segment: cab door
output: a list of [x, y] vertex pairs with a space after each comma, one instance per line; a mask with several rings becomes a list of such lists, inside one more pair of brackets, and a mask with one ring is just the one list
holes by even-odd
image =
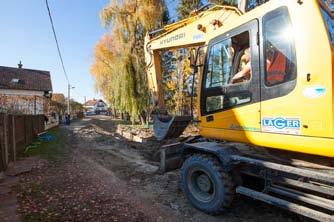
[[313, 24], [320, 24], [323, 22], [318, 10], [310, 1], [301, 11], [296, 11], [294, 7], [284, 5], [266, 13], [262, 19], [262, 35], [261, 66], [262, 71], [261, 92], [261, 100], [262, 130], [264, 133], [314, 137], [332, 137], [333, 129], [333, 121], [332, 117], [333, 101], [332, 95], [329, 89], [333, 87], [332, 61], [331, 46], [330, 39], [326, 32], [325, 26], [321, 25], [314, 25], [304, 26], [311, 23], [303, 20], [302, 23], [297, 19], [306, 14], [309, 10], [315, 13], [311, 20]]
[[[224, 129], [243, 132], [244, 131], [260, 131], [260, 96], [259, 63], [258, 26], [258, 21], [254, 20], [226, 33], [214, 39], [209, 43], [206, 61], [204, 68], [201, 90], [200, 106], [201, 114], [201, 128]], [[251, 70], [249, 74], [244, 77], [236, 81], [232, 78], [247, 66], [250, 61]], [[243, 61], [246, 50], [250, 51], [250, 58], [247, 62]]]

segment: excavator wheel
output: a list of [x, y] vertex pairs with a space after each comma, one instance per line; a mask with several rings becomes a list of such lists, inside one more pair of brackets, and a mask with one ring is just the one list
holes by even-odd
[[154, 124], [153, 126], [154, 130], [154, 134], [157, 140], [161, 141], [166, 139], [170, 139], [177, 138], [181, 135], [188, 125], [191, 122], [192, 118], [191, 116], [177, 116], [163, 115], [159, 114], [161, 115], [155, 115], [154, 118]]
[[225, 172], [217, 159], [209, 155], [197, 155], [190, 156], [184, 163], [181, 170], [181, 186], [187, 198], [192, 204], [196, 208], [206, 213], [213, 215], [217, 215], [223, 213], [231, 205], [235, 195], [235, 187], [231, 175]]

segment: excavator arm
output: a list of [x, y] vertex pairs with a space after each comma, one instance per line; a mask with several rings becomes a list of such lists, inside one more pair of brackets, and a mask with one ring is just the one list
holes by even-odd
[[199, 10], [193, 13], [191, 17], [164, 27], [163, 29], [153, 32], [147, 34], [145, 40], [145, 54], [148, 84], [153, 106], [153, 113], [159, 114], [154, 116], [154, 129], [155, 137], [160, 140], [175, 138], [179, 137], [192, 119], [192, 116], [171, 116], [167, 115], [165, 105], [163, 90], [163, 80], [160, 53], [160, 51], [183, 48], [195, 48], [207, 44], [214, 34], [219, 32], [219, 29], [223, 27], [223, 25], [240, 16], [242, 13], [237, 7], [225, 6], [209, 5], [211, 6], [205, 6]]
[[227, 22], [241, 15], [242, 13], [238, 8], [229, 6], [218, 6], [216, 5], [205, 10], [206, 6], [198, 11], [194, 12], [192, 16], [188, 18], [164, 27], [163, 29], [153, 32], [147, 34], [145, 40], [145, 54], [147, 75], [149, 90], [153, 101], [156, 108], [165, 109], [162, 80], [162, 73], [160, 52], [166, 50], [182, 48], [191, 48], [205, 45], [210, 39], [211, 34], [215, 32]]

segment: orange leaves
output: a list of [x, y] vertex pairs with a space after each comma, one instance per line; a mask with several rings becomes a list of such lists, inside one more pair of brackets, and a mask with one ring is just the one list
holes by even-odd
[[145, 29], [150, 31], [157, 28], [161, 25], [162, 17], [165, 11], [167, 10], [165, 5], [163, 1], [157, 0], [142, 0], [141, 6], [139, 12], [139, 18]]
[[100, 15], [102, 22], [106, 27], [111, 28], [111, 33], [104, 36], [96, 46], [94, 55], [95, 61], [91, 67], [91, 71], [96, 81], [96, 87], [113, 106], [117, 109], [129, 113], [133, 119], [144, 113], [148, 105], [148, 98], [144, 56], [144, 37], [147, 31], [160, 25], [162, 17], [162, 11], [167, 9], [163, 5], [163, 0], [110, 0], [110, 3], [102, 10]]

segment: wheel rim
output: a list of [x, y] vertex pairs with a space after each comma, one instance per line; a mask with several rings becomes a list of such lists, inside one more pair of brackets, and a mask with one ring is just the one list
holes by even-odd
[[197, 167], [190, 170], [188, 176], [188, 187], [191, 194], [198, 200], [202, 202], [209, 202], [213, 200], [215, 196], [216, 191], [215, 186], [213, 179], [209, 173], [203, 169]]

